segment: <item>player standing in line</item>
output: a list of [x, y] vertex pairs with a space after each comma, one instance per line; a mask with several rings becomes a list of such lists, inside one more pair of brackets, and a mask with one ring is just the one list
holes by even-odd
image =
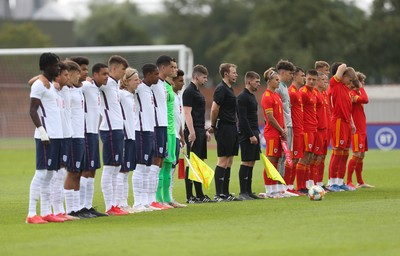
[[168, 121], [167, 100], [167, 94], [165, 84], [165, 79], [172, 76], [174, 71], [171, 64], [173, 60], [171, 57], [163, 55], [158, 58], [156, 62], [159, 72], [159, 81], [151, 86], [152, 92], [154, 96], [155, 125], [154, 132], [154, 159], [149, 172], [150, 188], [150, 206], [162, 209], [170, 209], [157, 202], [156, 196], [159, 180], [160, 170], [162, 166], [164, 159], [166, 156], [167, 132]]
[[349, 67], [345, 64], [341, 64], [337, 69], [336, 73], [330, 80], [329, 92], [330, 98], [330, 102], [332, 105], [332, 154], [330, 161], [329, 170], [330, 176], [329, 189], [334, 192], [345, 190], [349, 189], [343, 182], [346, 171], [347, 160], [349, 155], [349, 150], [351, 138], [351, 133], [355, 131], [355, 127], [351, 116], [352, 108], [352, 101], [349, 96], [352, 85], [358, 87], [359, 83], [355, 72], [353, 68]]
[[170, 60], [171, 58], [167, 56], [161, 56], [158, 60], [161, 77], [163, 77], [163, 74], [167, 75], [164, 80], [164, 84], [166, 92], [167, 118], [168, 125], [167, 126], [167, 133], [166, 152], [164, 161], [162, 163], [162, 167], [160, 170], [156, 197], [156, 201], [160, 203], [165, 207], [170, 208], [174, 208], [169, 204], [172, 203], [172, 198], [170, 198], [170, 194], [171, 176], [172, 166], [176, 160], [176, 143], [175, 120], [174, 114], [175, 94], [173, 91], [173, 80], [177, 75], [178, 68], [175, 59]]
[[116, 203], [121, 209], [130, 213], [134, 212], [132, 208], [128, 204], [129, 185], [128, 180], [129, 172], [134, 170], [136, 165], [135, 154], [135, 129], [136, 123], [135, 112], [134, 93], [141, 81], [137, 70], [129, 67], [125, 71], [124, 77], [120, 80], [120, 95], [122, 112], [124, 117], [124, 154], [121, 169], [117, 176]]
[[303, 103], [301, 95], [299, 90], [304, 86], [305, 82], [305, 74], [303, 69], [299, 67], [296, 67], [294, 72], [293, 81], [292, 85], [289, 88], [289, 93], [291, 105], [291, 113], [293, 128], [293, 149], [292, 153], [293, 167], [292, 172], [285, 172], [284, 179], [288, 186], [288, 191], [295, 194], [299, 194], [294, 188], [294, 182], [298, 172], [297, 169], [302, 166], [297, 166], [299, 161], [304, 155], [304, 132], [303, 125], [304, 121], [303, 110]]
[[[34, 137], [36, 145], [36, 170], [30, 185], [29, 204], [29, 211], [26, 219], [26, 223], [31, 224], [41, 224], [49, 222], [63, 222], [63, 219], [53, 215], [51, 211], [50, 198], [50, 183], [54, 171], [60, 169], [60, 158], [61, 142], [63, 138], [63, 134], [61, 126], [61, 117], [59, 105], [59, 98], [52, 82], [59, 73], [59, 57], [53, 53], [43, 53], [40, 57], [39, 62], [39, 66], [42, 73], [49, 83], [45, 85], [39, 78], [32, 85], [30, 95], [30, 114], [32, 121], [36, 128]], [[37, 215], [36, 208], [39, 197], [40, 201], [41, 216]]]
[[304, 114], [303, 117], [304, 141], [305, 148], [304, 151], [304, 155], [299, 161], [297, 168], [297, 178], [298, 176], [297, 184], [297, 188], [300, 193], [307, 194], [308, 192], [308, 188], [314, 185], [311, 175], [311, 164], [313, 157], [313, 152], [315, 145], [315, 138], [317, 130], [317, 119], [316, 106], [317, 102], [316, 95], [314, 90], [318, 76], [318, 72], [315, 70], [308, 70], [306, 74], [306, 84], [300, 90], [300, 94], [302, 98]]
[[[276, 91], [281, 97], [283, 105], [285, 125], [287, 130], [287, 141], [289, 150], [293, 151], [293, 127], [291, 115], [291, 107], [290, 98], [289, 94], [288, 89], [292, 81], [295, 68], [293, 64], [286, 60], [281, 60], [276, 64], [276, 69], [278, 72], [280, 81], [279, 86]], [[293, 168], [286, 162], [286, 158], [284, 154], [283, 154], [278, 163], [278, 170], [282, 177], [284, 177], [285, 173], [289, 171], [289, 176], [292, 176]], [[287, 187], [279, 184], [279, 189], [282, 193], [283, 197], [297, 196], [297, 194], [287, 191]]]
[[178, 202], [174, 199], [173, 194], [173, 180], [176, 167], [177, 166], [180, 153], [180, 150], [185, 144], [182, 126], [182, 100], [180, 92], [183, 87], [185, 82], [184, 77], [184, 72], [178, 68], [177, 75], [173, 80], [173, 90], [175, 94], [174, 101], [174, 119], [175, 123], [176, 143], [176, 151], [175, 149], [176, 157], [176, 161], [173, 163], [170, 176], [171, 178], [169, 189], [169, 196], [171, 199], [170, 205], [176, 208], [183, 208], [187, 206]]
[[[287, 133], [284, 119], [283, 104], [280, 95], [274, 91], [279, 87], [279, 75], [272, 67], [264, 72], [264, 78], [267, 83], [267, 88], [262, 97], [261, 104], [263, 109], [263, 113], [266, 123], [264, 127], [264, 137], [266, 141], [266, 155], [271, 164], [277, 168], [278, 164], [278, 160], [282, 157], [282, 151], [281, 140], [287, 140]], [[260, 193], [263, 197], [276, 198], [282, 198], [277, 182], [268, 177], [264, 169], [263, 174], [266, 194]]]
[[[211, 135], [205, 127], [205, 109], [206, 105], [205, 98], [199, 89], [199, 87], [205, 85], [207, 81], [208, 72], [207, 68], [202, 65], [196, 65], [193, 69], [191, 82], [183, 92], [182, 99], [185, 121], [184, 136], [187, 147], [187, 154], [189, 157], [191, 150], [202, 160], [207, 159], [207, 142], [211, 140]], [[189, 167], [186, 167], [185, 183], [186, 193], [186, 202], [190, 204], [205, 202], [215, 202], [202, 192], [202, 184], [196, 181], [189, 180]], [[193, 184], [196, 192], [196, 198], [193, 194]]]
[[239, 199], [245, 200], [262, 199], [253, 193], [252, 188], [253, 169], [255, 162], [260, 159], [260, 132], [258, 127], [257, 100], [254, 94], [258, 89], [260, 85], [260, 77], [255, 71], [250, 71], [245, 74], [245, 87], [241, 93], [237, 96], [238, 106], [239, 130], [239, 138], [241, 153], [241, 163], [239, 171], [239, 176], [240, 190]]
[[234, 156], [238, 154], [239, 145], [238, 141], [237, 120], [237, 100], [232, 87], [236, 81], [238, 76], [236, 69], [238, 69], [236, 65], [228, 63], [224, 63], [220, 65], [219, 70], [222, 80], [217, 86], [214, 92], [210, 116], [211, 122], [211, 130], [215, 131], [215, 135], [217, 146], [218, 161], [215, 170], [215, 182], [216, 190], [215, 201], [242, 201], [242, 200], [229, 193], [229, 188], [231, 172], [231, 168]]
[[329, 77], [330, 73], [330, 65], [325, 61], [316, 61], [315, 64], [315, 69], [317, 72], [321, 72], [325, 74], [325, 75]]
[[[96, 171], [100, 166], [99, 139], [98, 128], [100, 120], [100, 94], [99, 87], [106, 84], [108, 79], [108, 66], [102, 63], [98, 63], [92, 66], [92, 82], [82, 80], [82, 89], [85, 100], [85, 156], [83, 165], [83, 169], [81, 177], [81, 188], [83, 184], [86, 184], [86, 191], [83, 198], [81, 189], [81, 204], [83, 204], [83, 210], [99, 217], [108, 215], [97, 211], [93, 208], [94, 184]], [[82, 67], [85, 71], [85, 63], [79, 65]], [[81, 61], [77, 60], [78, 65]], [[82, 72], [85, 78], [85, 72]]]
[[364, 88], [364, 82], [366, 77], [363, 73], [357, 72], [357, 77], [360, 83], [360, 88], [354, 88], [350, 93], [352, 100], [352, 115], [356, 129], [356, 132], [352, 136], [352, 147], [353, 155], [348, 164], [347, 182], [347, 186], [352, 190], [356, 189], [356, 187], [352, 182], [352, 176], [355, 170], [358, 184], [357, 188], [371, 188], [375, 187], [364, 182], [362, 177], [363, 165], [363, 161], [366, 151], [368, 151], [368, 147], [366, 129], [366, 118], [364, 110], [364, 104], [368, 104], [368, 96]]
[[75, 62], [68, 60], [65, 62], [69, 67], [69, 71], [70, 77], [69, 82], [70, 88], [69, 88], [71, 99], [71, 117], [72, 137], [70, 150], [70, 158], [67, 167], [67, 173], [64, 185], [64, 189], [66, 208], [67, 214], [68, 214], [74, 217], [83, 218], [91, 218], [96, 216], [82, 210], [82, 206], [80, 202], [80, 178], [83, 165], [85, 151], [84, 126], [85, 128], [84, 111], [84, 98], [81, 87], [82, 85], [79, 80], [80, 78], [80, 66]]
[[143, 212], [155, 210], [159, 210], [159, 208], [154, 208], [149, 206], [150, 200], [150, 192], [149, 174], [151, 170], [151, 166], [153, 161], [154, 151], [154, 140], [155, 112], [154, 97], [151, 86], [159, 81], [159, 72], [157, 66], [153, 64], [146, 64], [142, 67], [143, 81], [137, 88], [135, 92], [135, 116], [137, 121], [135, 127], [135, 137], [136, 167], [132, 177], [132, 181], [134, 198], [134, 204], [133, 208], [134, 212]]
[[125, 215], [129, 213], [120, 209], [116, 204], [115, 199], [116, 186], [117, 176], [120, 170], [123, 156], [124, 141], [123, 126], [123, 117], [120, 102], [119, 88], [118, 81], [124, 76], [128, 63], [126, 59], [118, 55], [114, 55], [109, 58], [108, 64], [109, 70], [109, 76], [106, 84], [100, 86], [101, 104], [101, 114], [102, 118], [100, 126], [100, 136], [103, 143], [103, 170], [101, 184], [103, 194], [106, 207], [106, 213], [109, 215]]
[[[311, 170], [313, 182], [319, 186], [323, 186], [324, 164], [327, 152], [328, 142], [327, 125], [329, 116], [327, 111], [329, 107], [327, 99], [324, 95], [327, 89], [326, 85], [329, 77], [319, 70], [316, 85], [314, 90], [316, 95], [317, 105], [316, 103], [317, 123], [317, 129], [314, 148], [313, 152], [314, 154], [314, 158], [312, 161]], [[323, 168], [320, 167], [323, 166]]]

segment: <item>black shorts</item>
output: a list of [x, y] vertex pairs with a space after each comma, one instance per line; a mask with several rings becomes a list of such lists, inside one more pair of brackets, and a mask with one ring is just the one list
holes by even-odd
[[129, 139], [128, 139], [124, 141], [124, 154], [120, 172], [127, 172], [132, 171], [135, 169], [136, 165], [136, 161], [135, 144], [135, 140]]
[[235, 124], [220, 124], [218, 128], [217, 128], [215, 132], [215, 136], [217, 144], [217, 153], [218, 157], [233, 156], [239, 155], [238, 154], [239, 145], [238, 138], [238, 133], [237, 128]]
[[[252, 144], [251, 145], [250, 140], [246, 135], [246, 138], [240, 136], [240, 143], [241, 157], [241, 161], [255, 161], [260, 159], [260, 140], [258, 144]], [[258, 134], [256, 136], [259, 140], [259, 134]], [[258, 131], [253, 131], [254, 133]]]
[[194, 127], [196, 138], [192, 146], [190, 148], [190, 144], [188, 140], [189, 132], [189, 131], [186, 127], [184, 131], [184, 136], [185, 142], [187, 146], [187, 153], [189, 156], [191, 151], [192, 152], [196, 154], [200, 159], [207, 159], [207, 145], [206, 130], [202, 127]]
[[95, 170], [100, 168], [101, 167], [100, 160], [99, 140], [99, 136], [98, 134], [90, 133], [85, 133], [85, 142], [86, 146], [85, 155], [83, 166], [83, 170], [95, 171]]
[[154, 127], [154, 157], [163, 158], [167, 157], [166, 156], [166, 152], [167, 148], [166, 149], [167, 141], [167, 127]]
[[40, 139], [35, 139], [36, 149], [36, 169], [39, 170], [45, 170], [43, 169], [52, 170], [56, 170], [60, 169], [60, 164], [61, 144], [63, 139], [50, 139], [50, 144], [46, 145], [44, 145]]

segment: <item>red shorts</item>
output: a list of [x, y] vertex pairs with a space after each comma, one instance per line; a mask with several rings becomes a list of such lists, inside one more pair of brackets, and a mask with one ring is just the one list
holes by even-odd
[[301, 135], [294, 135], [293, 138], [293, 152], [292, 157], [295, 159], [299, 159], [303, 157], [304, 155], [304, 134], [299, 134]]
[[327, 153], [328, 142], [327, 135], [327, 130], [325, 129], [323, 130], [317, 130], [314, 147], [313, 152], [314, 154], [319, 155], [326, 155]]
[[331, 131], [332, 137], [332, 147], [337, 148], [346, 148], [346, 149], [350, 148], [351, 136], [351, 127], [350, 123], [344, 122], [339, 118], [337, 119], [332, 121], [332, 133]]
[[314, 146], [315, 144], [315, 140], [316, 132], [308, 132], [304, 131], [304, 151], [307, 152], [313, 152]]
[[277, 157], [279, 158], [282, 157], [282, 152], [281, 139], [279, 138], [268, 138], [266, 141], [266, 156]]
[[362, 153], [368, 151], [368, 147], [367, 136], [366, 134], [362, 134], [356, 133], [352, 135], [352, 151], [354, 152], [358, 152]]

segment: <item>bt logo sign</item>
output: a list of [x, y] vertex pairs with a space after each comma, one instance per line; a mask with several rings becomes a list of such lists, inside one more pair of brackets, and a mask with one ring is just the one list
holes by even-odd
[[396, 146], [397, 141], [397, 137], [396, 134], [393, 129], [392, 129], [388, 127], [383, 127], [378, 130], [375, 135], [375, 142], [379, 149], [386, 151], [388, 151], [392, 149]]

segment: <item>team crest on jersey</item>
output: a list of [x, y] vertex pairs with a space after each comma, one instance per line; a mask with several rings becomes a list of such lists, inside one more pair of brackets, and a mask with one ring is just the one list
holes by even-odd
[[119, 154], [116, 154], [115, 157], [115, 161], [118, 161], [119, 159]]
[[296, 157], [298, 153], [298, 152], [299, 151], [295, 151], [293, 152]]
[[363, 148], [363, 144], [359, 144], [359, 148], [362, 149]]
[[344, 144], [344, 140], [340, 140], [340, 144], [343, 145]]
[[149, 155], [147, 154], [144, 155], [144, 160], [147, 161], [148, 161]]
[[277, 153], [278, 151], [278, 149], [276, 148], [274, 148], [274, 153]]
[[81, 165], [81, 163], [82, 162], [78, 161], [76, 163], [76, 168], [79, 169]]
[[312, 144], [308, 144], [309, 149], [313, 148], [312, 147]]

